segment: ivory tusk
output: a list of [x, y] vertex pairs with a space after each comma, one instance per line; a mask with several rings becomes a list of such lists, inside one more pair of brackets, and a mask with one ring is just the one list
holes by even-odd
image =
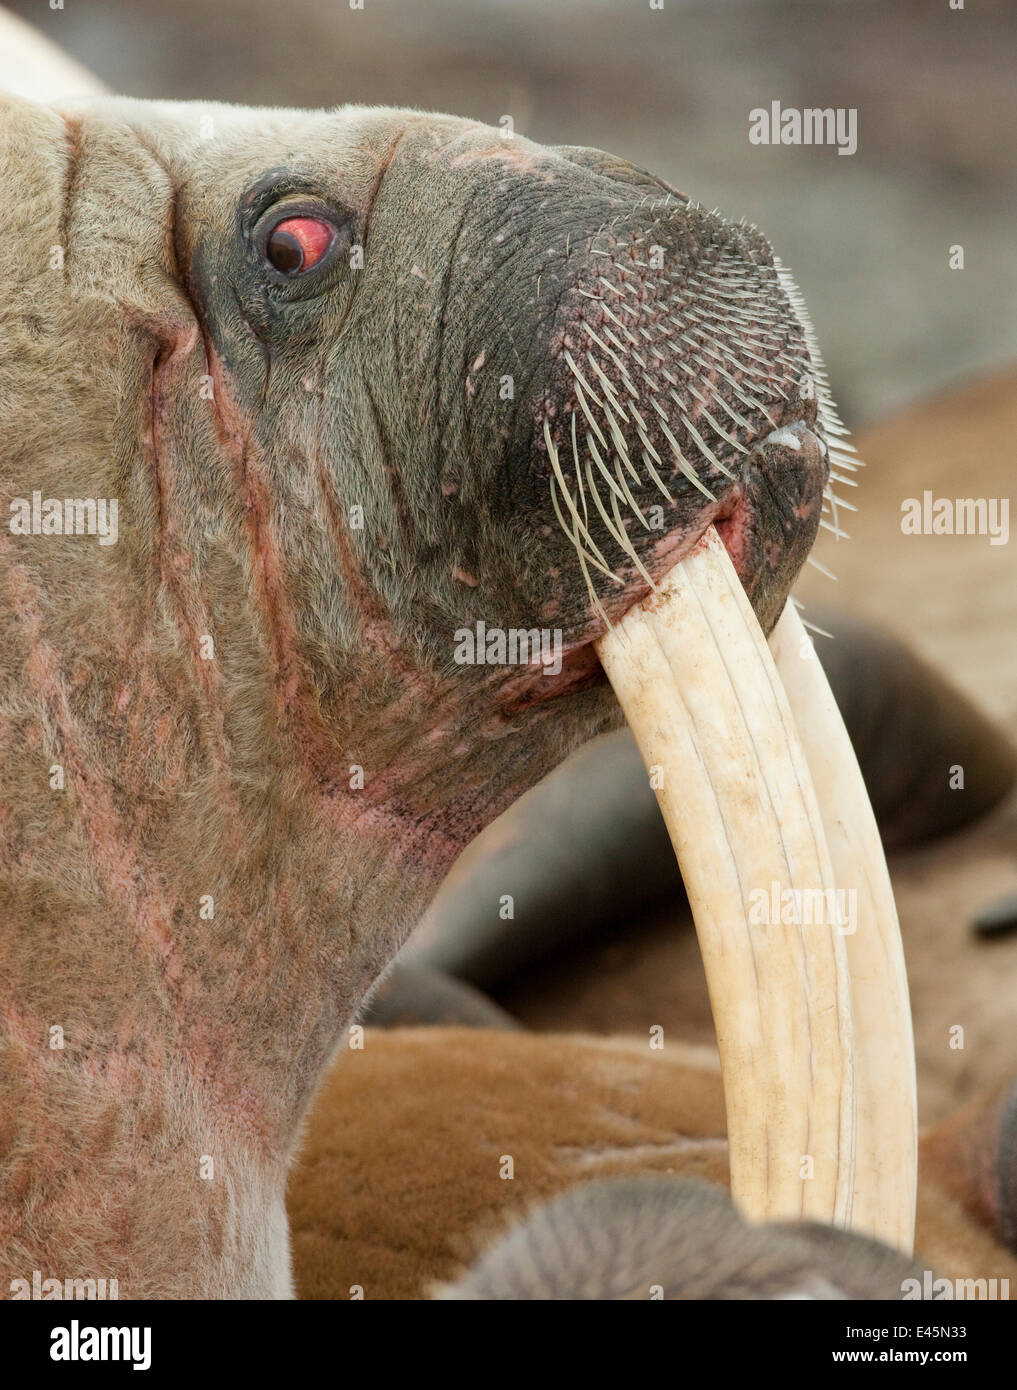
[[659, 591], [634, 607], [597, 644], [598, 653], [653, 778], [660, 804], [687, 888], [706, 971], [723, 1071], [733, 1197], [752, 1221], [807, 1218], [844, 1226], [852, 1224], [855, 1150], [851, 992], [845, 939], [835, 922], [802, 925], [801, 903], [829, 902], [834, 883], [830, 853], [804, 753], [769, 649], [722, 542], [712, 527], [694, 552], [670, 571]]
[[852, 1227], [910, 1253], [913, 1248], [917, 1176], [917, 1131], [915, 1060], [907, 977], [895, 903], [875, 819], [847, 731], [810, 638], [790, 601], [770, 638], [770, 645], [811, 770], [822, 813], [838, 888], [856, 896], [853, 932], [845, 937], [852, 985], [852, 1011], [855, 1030], [856, 1166]]

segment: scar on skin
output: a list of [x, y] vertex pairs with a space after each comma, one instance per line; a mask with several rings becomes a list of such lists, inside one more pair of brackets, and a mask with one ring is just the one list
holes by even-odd
[[[508, 168], [517, 173], [538, 173], [545, 161], [543, 152], [536, 152], [516, 147], [475, 150], [461, 154], [452, 161], [452, 165], [457, 168], [485, 160], [502, 160]], [[549, 169], [543, 169], [544, 182], [554, 183], [554, 173]]]

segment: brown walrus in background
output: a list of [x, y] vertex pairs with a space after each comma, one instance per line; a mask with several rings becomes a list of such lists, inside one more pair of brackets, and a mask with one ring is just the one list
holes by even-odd
[[[3, 211], [0, 477], [11, 523], [0, 535], [3, 643], [0, 1126], [2, 1276], [69, 1267], [117, 1276], [124, 1296], [263, 1296], [290, 1292], [283, 1184], [302, 1116], [344, 1029], [465, 842], [573, 747], [619, 719], [590, 643], [715, 524], [764, 627], [773, 624], [816, 533], [830, 465], [814, 362], [767, 243], [608, 154], [537, 146], [461, 120], [388, 110], [256, 111], [104, 100], [54, 109], [8, 98], [0, 111]], [[562, 668], [457, 666], [455, 633], [478, 621], [507, 630], [555, 626], [565, 638]], [[613, 443], [632, 469], [594, 475], [597, 390], [620, 392], [634, 371], [653, 400]], [[553, 474], [549, 445], [587, 461], [584, 545], [561, 519], [571, 485]], [[585, 583], [578, 549], [618, 578]]]
[[[456, 1296], [475, 1298], [1000, 1298], [1017, 1295], [1017, 1084], [1007, 1082], [921, 1135], [915, 1257], [821, 1225], [748, 1227], [726, 1196], [728, 1153], [719, 1062], [713, 1048], [689, 1046], [667, 1032], [663, 1048], [652, 1049], [646, 1037], [607, 1038], [434, 1028], [368, 1032], [365, 1043], [331, 1071], [310, 1117], [307, 1134], [292, 1175], [289, 1197], [298, 1293], [310, 1298], [419, 1298], [455, 1281]], [[949, 1280], [951, 1293], [930, 1286], [935, 1278]]]

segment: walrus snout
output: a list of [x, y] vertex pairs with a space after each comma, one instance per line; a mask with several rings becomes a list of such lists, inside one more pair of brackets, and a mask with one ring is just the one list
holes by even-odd
[[830, 462], [819, 418], [817, 368], [785, 275], [764, 238], [753, 228], [731, 223], [618, 160], [582, 150], [583, 159], [616, 184], [629, 184], [642, 195], [591, 234], [557, 312], [548, 345], [551, 364], [549, 388], [538, 403], [535, 449], [545, 462], [550, 501], [558, 527], [575, 552], [573, 567], [581, 569], [600, 621], [610, 621], [693, 547], [711, 524], [718, 526], [764, 628], [773, 624], [819, 528]]

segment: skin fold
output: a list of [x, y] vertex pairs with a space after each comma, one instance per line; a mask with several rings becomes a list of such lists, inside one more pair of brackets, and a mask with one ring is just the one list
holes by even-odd
[[[378, 109], [301, 112], [103, 100], [47, 107], [11, 98], [1, 104], [0, 489], [6, 508], [33, 497], [118, 500], [119, 536], [0, 532], [0, 1281], [30, 1275], [118, 1277], [125, 1296], [286, 1296], [291, 1290], [283, 1191], [302, 1116], [355, 1011], [467, 841], [577, 745], [620, 721], [589, 644], [716, 523], [764, 628], [772, 626], [816, 533], [829, 461], [806, 334], [765, 242], [618, 160], [595, 151], [546, 149], [455, 118]], [[650, 480], [630, 398], [617, 447], [634, 465], [616, 494], [598, 472], [612, 532], [586, 492], [589, 537], [614, 578], [595, 572], [592, 594], [554, 503], [552, 458], [569, 447], [573, 418], [608, 438], [606, 401], [621, 400], [634, 374], [661, 486]], [[475, 625], [561, 631], [563, 669], [456, 664], [456, 631]], [[269, 240], [283, 217], [316, 219], [330, 228], [327, 254], [305, 274], [288, 278], [267, 258]], [[635, 344], [601, 354], [598, 387], [583, 386], [592, 337], [607, 343], [613, 301]]]

